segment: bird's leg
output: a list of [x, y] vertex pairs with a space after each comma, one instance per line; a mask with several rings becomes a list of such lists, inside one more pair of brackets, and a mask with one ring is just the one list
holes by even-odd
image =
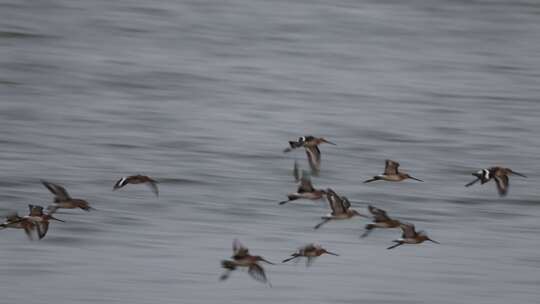
[[468, 187], [478, 182], [479, 180], [480, 182], [480, 178], [476, 178], [478, 179], [471, 181], [473, 182], [469, 182], [469, 183], [464, 186], [467, 187]]
[[400, 241], [394, 240], [396, 241], [393, 241], [397, 243], [387, 248], [388, 249], [392, 249], [404, 244], [402, 241]]
[[326, 217], [322, 219], [324, 220], [322, 221], [315, 226], [314, 228], [315, 230], [320, 228], [323, 225], [332, 219], [333, 218]]

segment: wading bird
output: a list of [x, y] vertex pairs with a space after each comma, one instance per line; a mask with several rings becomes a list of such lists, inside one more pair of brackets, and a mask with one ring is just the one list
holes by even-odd
[[289, 141], [289, 147], [284, 150], [285, 153], [297, 148], [303, 147], [305, 148], [309, 163], [312, 171], [317, 172], [320, 170], [321, 157], [321, 153], [318, 147], [319, 144], [326, 143], [333, 145], [337, 145], [334, 143], [329, 141], [322, 137], [318, 138], [313, 136], [303, 136], [298, 138], [298, 141]]
[[402, 236], [400, 239], [394, 240], [395, 244], [386, 249], [392, 249], [404, 244], [417, 244], [422, 243], [425, 241], [430, 241], [437, 244], [441, 244], [440, 243], [429, 238], [425, 232], [421, 231], [416, 232], [414, 224], [407, 223], [403, 223], [399, 226], [402, 230]]
[[297, 191], [294, 193], [287, 194], [288, 200], [280, 202], [279, 204], [282, 205], [289, 202], [300, 199], [304, 199], [317, 200], [323, 197], [326, 193], [326, 191], [321, 189], [315, 189], [312, 184], [309, 174], [305, 171], [302, 171], [301, 177], [299, 171], [298, 165], [295, 161], [294, 171], [294, 175], [296, 180], [299, 184]]
[[136, 184], [147, 183], [151, 189], [154, 194], [155, 194], [157, 198], [159, 195], [158, 185], [157, 187], [158, 182], [148, 176], [140, 175], [132, 175], [134, 176], [129, 176], [123, 177], [116, 182], [113, 188], [113, 191], [123, 187], [127, 185], [128, 184]]
[[32, 205], [28, 205], [29, 211], [29, 215], [24, 217], [25, 220], [29, 220], [30, 222], [34, 223], [39, 239], [41, 239], [47, 234], [49, 226], [49, 220], [55, 220], [61, 222], [65, 222], [52, 216], [52, 212], [45, 214], [42, 206]]
[[31, 241], [33, 238], [32, 234], [35, 228], [35, 224], [31, 221], [22, 217], [21, 217], [16, 213], [6, 216], [5, 221], [1, 224], [0, 225], [0, 229], [12, 228], [17, 229], [24, 229], [25, 233]]
[[513, 174], [526, 178], [525, 175], [514, 171], [509, 168], [497, 167], [490, 167], [492, 168], [483, 169], [471, 174], [477, 178], [464, 186], [468, 187], [479, 181], [483, 184], [493, 179], [495, 179], [496, 184], [498, 192], [500, 196], [504, 196], [507, 194], [509, 186], [509, 176]]
[[52, 214], [58, 209], [62, 208], [69, 209], [79, 208], [89, 212], [93, 208], [89, 206], [88, 202], [84, 200], [71, 198], [65, 188], [57, 184], [51, 183], [46, 181], [42, 181], [42, 183], [54, 196], [54, 204], [48, 207], [49, 212]]
[[376, 228], [395, 228], [400, 227], [400, 221], [395, 219], [390, 218], [384, 210], [377, 208], [373, 206], [369, 205], [368, 208], [369, 212], [373, 215], [373, 222], [365, 226], [365, 232], [361, 236], [362, 238], [368, 236], [371, 231]]
[[232, 260], [224, 260], [221, 262], [222, 266], [226, 271], [220, 276], [220, 280], [226, 280], [230, 275], [230, 273], [239, 267], [246, 267], [250, 276], [257, 281], [270, 284], [266, 276], [263, 268], [259, 265], [259, 261], [265, 262], [269, 264], [274, 264], [259, 256], [254, 256], [249, 254], [249, 250], [244, 246], [236, 238], [233, 242], [233, 253]]
[[373, 177], [370, 179], [363, 182], [367, 183], [379, 180], [390, 181], [398, 182], [407, 179], [411, 179], [423, 182], [423, 180], [413, 177], [408, 174], [404, 172], [400, 172], [398, 169], [400, 165], [398, 162], [391, 160], [385, 160], [385, 168], [384, 173]]
[[332, 210], [331, 214], [321, 217], [323, 221], [316, 225], [313, 229], [318, 229], [323, 225], [331, 220], [336, 220], [349, 219], [355, 216], [368, 217], [365, 215], [361, 214], [357, 211], [351, 208], [350, 201], [344, 196], [340, 196], [331, 189], [329, 187], [326, 192], [328, 202]]
[[309, 244], [297, 250], [295, 253], [291, 254], [291, 257], [283, 260], [282, 263], [285, 263], [292, 260], [302, 257], [306, 257], [306, 267], [310, 267], [313, 262], [315, 258], [320, 256], [323, 254], [328, 254], [336, 256], [340, 256], [338, 254], [331, 252], [328, 251], [318, 244]]

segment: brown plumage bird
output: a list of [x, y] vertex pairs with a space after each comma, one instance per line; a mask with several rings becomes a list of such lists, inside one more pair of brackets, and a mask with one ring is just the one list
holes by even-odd
[[310, 166], [313, 172], [317, 172], [320, 171], [321, 157], [321, 152], [317, 146], [323, 143], [327, 143], [333, 145], [337, 145], [334, 143], [329, 141], [322, 137], [315, 137], [310, 135], [308, 136], [303, 136], [298, 138], [298, 141], [289, 141], [289, 147], [284, 150], [285, 153], [293, 150], [299, 148], [304, 147], [307, 155]]
[[[49, 228], [49, 224], [50, 220], [55, 220], [61, 222], [65, 221], [55, 218], [52, 214], [54, 212], [44, 213], [43, 210], [43, 206], [32, 205], [28, 205], [29, 210], [29, 214], [22, 219], [33, 223], [35, 229], [40, 240], [47, 234]], [[25, 227], [25, 231], [30, 238], [30, 235], [29, 231]]]
[[255, 280], [263, 283], [267, 283], [271, 286], [262, 267], [258, 262], [265, 262], [269, 264], [274, 264], [259, 256], [254, 256], [250, 254], [248, 248], [242, 245], [239, 240], [235, 239], [233, 242], [233, 253], [232, 260], [224, 260], [221, 262], [222, 266], [226, 271], [220, 276], [220, 280], [225, 280], [230, 276], [231, 272], [235, 270], [239, 267], [244, 267], [248, 269], [248, 274]]
[[368, 207], [369, 212], [373, 215], [373, 222], [365, 226], [365, 232], [361, 236], [362, 238], [368, 236], [371, 231], [376, 228], [395, 228], [400, 227], [400, 221], [395, 219], [390, 218], [387, 214], [387, 212], [383, 210], [370, 205]]
[[293, 193], [287, 194], [288, 200], [278, 203], [281, 205], [295, 200], [302, 199], [317, 200], [323, 197], [326, 193], [326, 191], [321, 189], [315, 189], [312, 184], [309, 174], [305, 171], [302, 171], [301, 177], [299, 171], [298, 165], [295, 161], [294, 171], [294, 175], [296, 180], [299, 184], [297, 191]]
[[331, 213], [325, 216], [321, 217], [322, 221], [313, 228], [318, 229], [323, 225], [332, 220], [338, 220], [349, 219], [355, 216], [368, 217], [362, 214], [355, 210], [351, 208], [351, 204], [349, 200], [344, 196], [340, 196], [335, 192], [332, 189], [328, 188], [326, 192], [328, 202], [332, 211]]
[[389, 159], [385, 161], [385, 168], [384, 173], [376, 176], [374, 176], [370, 179], [364, 181], [364, 183], [367, 183], [379, 180], [398, 182], [407, 179], [411, 179], [423, 182], [423, 180], [421, 180], [401, 171], [397, 168], [401, 165], [397, 162]]
[[500, 167], [496, 166], [485, 169], [483, 169], [471, 174], [477, 178], [464, 186], [468, 187], [479, 181], [483, 184], [493, 179], [495, 180], [498, 192], [500, 196], [506, 196], [508, 192], [509, 184], [509, 175], [517, 175], [525, 178], [528, 177], [523, 174], [516, 172], [509, 168]]
[[339, 256], [338, 254], [328, 251], [318, 244], [309, 244], [297, 250], [295, 253], [291, 254], [291, 257], [283, 260], [282, 263], [285, 263], [292, 260], [302, 257], [306, 257], [306, 267], [311, 266], [315, 258], [320, 256], [324, 254], [334, 255], [335, 256]]
[[146, 183], [150, 187], [152, 191], [158, 198], [159, 194], [158, 185], [157, 187], [158, 182], [148, 176], [140, 175], [131, 175], [133, 176], [129, 176], [123, 177], [117, 181], [113, 187], [113, 191], [123, 187], [127, 185], [128, 184], [137, 184]]
[[49, 213], [54, 213], [58, 209], [62, 208], [67, 209], [72, 209], [79, 208], [86, 211], [93, 209], [88, 202], [82, 199], [73, 198], [70, 196], [65, 188], [57, 184], [52, 183], [42, 180], [42, 184], [54, 195], [54, 204], [48, 207]]
[[3, 229], [9, 228], [18, 229], [24, 229], [25, 234], [26, 234], [29, 239], [32, 240], [33, 238], [32, 234], [35, 229], [35, 225], [34, 222], [30, 221], [30, 220], [20, 216], [16, 213], [14, 213], [7, 216], [2, 224], [0, 224], [0, 230]]
[[416, 232], [414, 225], [409, 223], [403, 223], [399, 226], [402, 230], [402, 236], [400, 239], [394, 240], [395, 244], [386, 249], [391, 249], [395, 248], [404, 244], [417, 244], [422, 243], [425, 241], [430, 241], [437, 244], [441, 244], [440, 243], [429, 238], [425, 232], [421, 231]]

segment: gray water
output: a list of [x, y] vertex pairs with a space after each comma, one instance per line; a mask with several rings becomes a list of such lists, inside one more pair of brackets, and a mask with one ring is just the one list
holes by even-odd
[[[0, 183], [1, 213], [17, 210], [24, 215], [28, 203], [48, 205], [52, 197], [39, 181], [44, 179], [63, 184], [74, 197], [87, 199], [97, 211], [68, 210], [57, 213], [67, 223], [53, 223], [44, 240], [30, 242], [21, 230], [8, 229], [0, 232], [0, 303], [536, 303], [540, 295], [540, 176], [540, 102], [540, 3], [535, 0], [434, 1], [430, 0], [394, 1], [162, 0], [158, 1], [2, 0], [0, 6]], [[316, 232], [312, 228], [329, 209], [324, 202], [305, 201], [282, 206], [276, 204], [296, 188], [290, 171], [296, 159], [307, 169], [304, 152], [282, 153], [288, 141], [307, 134], [327, 137], [339, 146], [322, 145], [322, 174], [312, 180], [316, 187], [331, 187], [352, 200], [359, 211], [371, 203], [427, 231], [440, 245], [428, 243], [385, 250], [400, 234], [398, 230], [377, 231], [360, 240], [364, 219], [330, 223]], [[232, 239], [238, 238], [253, 252], [277, 263], [306, 242], [318, 242], [341, 256], [322, 256], [308, 269], [302, 263], [265, 266], [272, 289], [251, 279], [246, 273], [235, 272], [228, 281], [219, 282], [220, 260], [230, 257]], [[494, 184], [464, 188], [474, 170], [499, 164], [527, 174], [529, 178], [512, 177], [509, 196], [499, 199]], [[427, 182], [361, 184], [363, 180], [381, 172], [386, 158], [399, 160], [403, 169]], [[160, 181], [159, 200], [144, 186], [131, 185], [112, 193], [112, 184], [123, 175], [146, 173]]]

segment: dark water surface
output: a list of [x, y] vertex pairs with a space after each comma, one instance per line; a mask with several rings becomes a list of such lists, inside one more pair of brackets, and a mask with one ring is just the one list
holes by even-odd
[[[540, 295], [540, 176], [540, 102], [540, 5], [538, 1], [413, 1], [259, 1], [255, 0], [161, 1], [3, 0], [0, 4], [0, 125], [1, 211], [26, 212], [26, 203], [48, 204], [52, 198], [38, 180], [45, 179], [65, 185], [73, 196], [87, 199], [98, 211], [67, 210], [57, 215], [68, 222], [53, 224], [45, 240], [29, 242], [20, 230], [0, 231], [0, 303], [319, 303], [536, 303]], [[362, 210], [368, 201], [428, 231], [441, 245], [404, 246], [391, 251], [384, 249], [399, 235], [399, 231], [375, 231], [368, 239], [359, 239], [365, 220], [330, 223], [318, 231], [311, 230], [327, 209], [323, 201], [277, 206], [295, 186], [290, 172], [295, 158], [306, 168], [304, 152], [283, 154], [287, 140], [306, 134], [325, 136], [339, 146], [323, 146], [322, 173], [313, 183], [346, 195]], [[277, 262], [307, 242], [318, 241], [341, 257], [324, 256], [308, 269], [301, 264], [266, 266], [273, 288], [264, 287], [239, 271], [226, 282], [218, 282], [220, 260], [229, 256], [234, 237], [240, 238], [255, 253]], [[464, 188], [472, 171], [499, 163], [529, 175], [528, 180], [512, 176], [509, 196], [499, 199], [493, 184]], [[400, 161], [403, 169], [427, 182], [361, 184], [362, 180], [382, 171], [385, 157]], [[140, 173], [151, 175], [161, 181], [159, 200], [145, 187], [130, 186], [113, 193], [111, 187], [119, 176]]]

